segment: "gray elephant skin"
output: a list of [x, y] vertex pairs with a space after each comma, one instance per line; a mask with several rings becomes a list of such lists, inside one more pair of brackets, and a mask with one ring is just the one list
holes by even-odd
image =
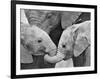
[[33, 61], [31, 59], [33, 58], [27, 58], [32, 56], [31, 55], [39, 56], [40, 55], [45, 55], [43, 54], [47, 53], [52, 56], [54, 56], [56, 54], [55, 50], [56, 52], [56, 47], [54, 43], [52, 41], [47, 33], [41, 29], [35, 26], [32, 26], [28, 24], [25, 24], [21, 23], [21, 61], [22, 59], [21, 63], [28, 63]]
[[[52, 56], [52, 57], [47, 54], [44, 56], [44, 59], [49, 62], [52, 63], [57, 63], [63, 60], [67, 60], [74, 57], [74, 59], [78, 57], [85, 52], [85, 57], [86, 58], [82, 59], [82, 61], [85, 61], [83, 65], [81, 66], [90, 66], [90, 43], [91, 45], [90, 36], [90, 25], [91, 27], [90, 23], [91, 25], [90, 21], [86, 21], [84, 22], [79, 24], [75, 24], [69, 27], [65, 30], [63, 32], [60, 39], [58, 46], [58, 51], [57, 49], [58, 53], [54, 56]], [[79, 61], [81, 61], [79, 60], [77, 60], [76, 63]]]

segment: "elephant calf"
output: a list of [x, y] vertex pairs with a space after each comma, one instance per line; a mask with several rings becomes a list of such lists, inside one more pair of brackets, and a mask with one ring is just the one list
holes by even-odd
[[[63, 32], [60, 39], [58, 46], [58, 51], [57, 49], [58, 53], [56, 55], [51, 57], [50, 55], [46, 54], [44, 57], [45, 60], [51, 63], [57, 63], [55, 67], [66, 67], [64, 66], [68, 67], [69, 65], [70, 64], [66, 62], [70, 62], [69, 61], [71, 62], [70, 65], [71, 66], [75, 65], [73, 63], [73, 56], [76, 57], [77, 57], [83, 53], [85, 50], [86, 55], [85, 53], [86, 57], [85, 60], [86, 60], [84, 64], [84, 66], [89, 66], [90, 64], [90, 42], [91, 44], [90, 39], [90, 23], [91, 25], [90, 21], [86, 21], [84, 22], [79, 24], [75, 24], [69, 27], [65, 30]], [[64, 62], [62, 65], [61, 66], [61, 62]], [[64, 63], [66, 64], [64, 65], [63, 65]], [[80, 61], [79, 59], [78, 61]]]
[[56, 53], [56, 46], [52, 41], [48, 34], [44, 31], [38, 27], [36, 26], [32, 26], [28, 24], [21, 23], [21, 59], [22, 57], [21, 61], [22, 59], [21, 63], [32, 62], [32, 59], [31, 61], [32, 58], [27, 58], [32, 56], [29, 55], [36, 55], [34, 56], [41, 55], [43, 56], [46, 52], [47, 53], [51, 56], [54, 56]]

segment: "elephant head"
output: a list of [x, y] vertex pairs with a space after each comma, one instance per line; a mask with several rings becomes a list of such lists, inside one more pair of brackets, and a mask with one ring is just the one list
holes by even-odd
[[32, 26], [27, 24], [23, 24], [22, 22], [21, 27], [21, 43], [25, 49], [26, 49], [30, 52], [27, 53], [30, 53], [32, 55], [37, 55], [35, 56], [40, 55], [45, 55], [43, 54], [47, 53], [51, 56], [54, 56], [56, 53], [56, 46], [52, 41], [47, 33], [38, 27], [36, 26]]
[[63, 32], [58, 45], [58, 50], [56, 51], [58, 51], [56, 55], [52, 57], [48, 55], [45, 55], [44, 58], [45, 60], [51, 63], [56, 63], [64, 59], [66, 60], [72, 58], [72, 56], [78, 57], [76, 56], [78, 56], [86, 49], [90, 46], [90, 21], [86, 21], [84, 22], [79, 24], [75, 24], [69, 27], [65, 30]]
[[27, 18], [30, 25], [35, 25], [47, 32], [49, 35], [50, 33], [50, 31], [54, 29], [55, 27], [56, 29], [56, 25], [59, 23], [60, 19], [60, 12], [56, 11], [42, 10], [26, 9], [24, 9], [26, 17]]

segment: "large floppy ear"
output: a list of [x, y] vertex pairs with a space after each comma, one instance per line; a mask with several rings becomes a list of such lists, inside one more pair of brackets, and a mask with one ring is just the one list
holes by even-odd
[[19, 45], [21, 46], [20, 49], [20, 54], [21, 52], [20, 56], [21, 54], [20, 58], [22, 59], [20, 59], [21, 63], [32, 63], [33, 61], [32, 55], [31, 54], [28, 50], [23, 47], [23, 45]]
[[25, 33], [30, 26], [28, 25], [30, 24], [21, 23], [21, 34], [20, 38], [21, 36], [20, 41], [21, 41], [20, 50], [20, 59], [21, 63], [32, 63], [33, 61], [33, 59], [30, 51], [28, 51], [25, 47], [25, 36], [26, 34]]
[[[91, 44], [89, 42], [87, 37], [87, 33], [85, 32], [82, 33], [79, 28], [81, 27], [78, 28], [74, 30], [74, 33], [77, 36], [75, 37], [75, 41], [74, 41], [74, 51], [73, 52], [74, 52], [74, 55], [76, 57], [79, 56], [80, 54], [88, 48], [89, 45]], [[77, 35], [76, 34], [77, 34]]]

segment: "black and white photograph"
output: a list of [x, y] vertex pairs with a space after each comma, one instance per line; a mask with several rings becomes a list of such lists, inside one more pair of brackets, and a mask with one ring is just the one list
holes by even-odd
[[66, 7], [58, 6], [48, 6], [51, 4], [44, 6], [46, 5], [39, 5], [43, 3], [41, 3], [38, 5], [37, 6], [34, 2], [32, 3], [36, 5], [30, 5], [16, 4], [16, 50], [16, 75], [40, 74], [61, 73], [71, 73], [76, 72], [95, 71], [95, 26], [95, 10], [94, 8], [90, 8], [72, 7], [66, 5]]
[[90, 31], [91, 21], [90, 17], [91, 13], [89, 12], [84, 12], [66, 11], [61, 11], [49, 10], [51, 11], [46, 10], [22, 9], [20, 9], [21, 15], [21, 22], [20, 26], [21, 30], [20, 35], [21, 36], [20, 41], [20, 57], [21, 69], [32, 69], [49, 68], [53, 68], [72, 67], [79, 67], [90, 66], [90, 62], [91, 58], [90, 56], [91, 40], [90, 35], [91, 29]]

